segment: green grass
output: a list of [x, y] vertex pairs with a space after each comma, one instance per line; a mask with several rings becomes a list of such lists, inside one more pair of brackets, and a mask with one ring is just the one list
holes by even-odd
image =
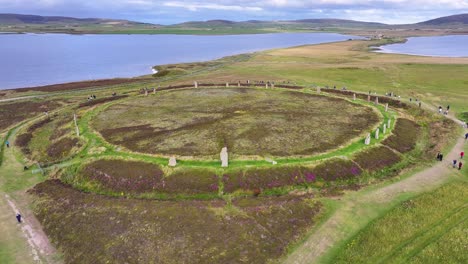
[[[331, 262], [340, 263], [425, 263], [421, 260], [438, 259], [445, 263], [465, 263], [468, 259], [463, 247], [468, 241], [466, 236], [458, 236], [466, 226], [468, 215], [468, 200], [465, 195], [468, 190], [468, 183], [464, 181], [446, 185], [434, 191], [406, 201], [396, 207], [372, 223], [347, 242]], [[450, 246], [439, 247], [443, 241], [448, 242]]]
[[314, 84], [322, 86], [327, 85], [331, 87], [335, 85], [340, 88], [345, 86], [349, 89], [365, 92], [372, 91], [381, 95], [391, 91], [405, 98], [405, 102], [409, 102], [409, 98], [418, 98], [433, 105], [451, 105], [451, 110], [457, 113], [468, 112], [468, 108], [465, 103], [468, 98], [466, 91], [468, 84], [465, 77], [468, 67], [468, 60], [462, 59], [456, 61], [443, 58], [434, 58], [372, 53], [368, 51], [368, 45], [375, 45], [381, 42], [375, 42], [349, 41], [348, 43], [337, 43], [307, 46], [256, 53], [254, 57], [246, 62], [233, 64], [218, 71], [205, 74], [201, 78], [212, 79], [222, 79], [224, 75], [234, 79], [241, 76], [255, 80], [289, 80], [305, 85]]

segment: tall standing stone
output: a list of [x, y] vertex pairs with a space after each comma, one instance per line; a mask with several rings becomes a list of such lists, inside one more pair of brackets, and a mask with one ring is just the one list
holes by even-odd
[[239, 80], [238, 83], [238, 87], [241, 87], [241, 84]]
[[229, 82], [226, 82], [226, 87], [229, 87]]
[[228, 167], [228, 156], [227, 147], [223, 147], [220, 153], [221, 165], [221, 167]]
[[268, 83], [266, 83], [265, 86], [266, 89], [268, 89]]
[[145, 96], [148, 96], [148, 91], [145, 87]]
[[77, 121], [77, 117], [75, 112], [74, 115], [74, 121], [76, 132], [76, 134], [79, 138], [80, 134], [79, 127], [78, 128]]
[[175, 167], [177, 165], [177, 161], [175, 157], [176, 156], [171, 156], [173, 157], [170, 157], [169, 161], [168, 166], [173, 167]]
[[156, 88], [153, 88], [153, 94], [156, 94]]
[[318, 87], [316, 89], [318, 94], [319, 93], [320, 94], [321, 93], [321, 89], [322, 88]]
[[369, 145], [371, 140], [371, 133], [368, 133], [368, 134], [365, 140], [365, 145]]
[[198, 88], [198, 82], [196, 81], [194, 81], [194, 88]]
[[375, 139], [379, 139], [379, 136], [380, 128], [377, 128], [375, 132]]
[[377, 96], [376, 95], [375, 102], [376, 105], [379, 104], [379, 101]]
[[389, 107], [388, 103], [386, 103], [385, 110], [385, 112], [388, 112], [388, 105]]
[[387, 126], [390, 130], [391, 126], [391, 119], [389, 119], [388, 122]]
[[383, 127], [382, 133], [385, 134], [386, 132], [386, 124], [384, 124]]
[[356, 95], [357, 94], [353, 93], [353, 98], [354, 102], [356, 99]]
[[367, 101], [370, 102], [371, 98], [370, 94], [369, 96], [368, 94]]

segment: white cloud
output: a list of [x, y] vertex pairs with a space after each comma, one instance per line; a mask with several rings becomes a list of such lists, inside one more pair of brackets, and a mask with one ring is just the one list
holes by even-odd
[[44, 15], [61, 15], [81, 17], [94, 17], [123, 18], [158, 23], [172, 23], [193, 20], [223, 19], [238, 20], [258, 19], [263, 20], [282, 20], [306, 18], [343, 18], [368, 21], [374, 21], [392, 23], [401, 23], [418, 22], [424, 20], [457, 13], [468, 13], [468, 0], [218, 0], [214, 1], [202, 0], [0, 0], [0, 13], [24, 13]]
[[263, 9], [264, 8], [247, 6], [233, 5], [223, 5], [219, 4], [201, 3], [187, 3], [175, 1], [171, 1], [173, 2], [167, 2], [163, 3], [164, 6], [169, 7], [185, 8], [191, 11], [196, 11], [200, 9], [222, 10], [231, 11], [262, 11]]

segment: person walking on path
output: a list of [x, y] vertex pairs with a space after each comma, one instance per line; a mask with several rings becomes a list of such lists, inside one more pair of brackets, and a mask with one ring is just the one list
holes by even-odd
[[[8, 149], [10, 145], [10, 144], [8, 140], [7, 139], [5, 143], [7, 147]], [[468, 134], [468, 133], [467, 132], [467, 134]]]
[[459, 162], [458, 169], [459, 170], [461, 170], [463, 164], [461, 163], [463, 162]]
[[440, 154], [440, 156], [439, 160], [442, 161], [443, 159], [443, 154]]
[[465, 136], [465, 140], [467, 140], [468, 138], [468, 133], [466, 133]]
[[456, 168], [457, 161], [455, 158], [453, 161], [453, 168]]
[[440, 158], [441, 154], [439, 151], [436, 157], [436, 159], [440, 161]]
[[19, 224], [20, 223], [22, 222], [22, 217], [20, 213], [18, 213], [16, 214], [16, 218]]
[[464, 154], [463, 150], [460, 154], [460, 159], [463, 159], [464, 155]]

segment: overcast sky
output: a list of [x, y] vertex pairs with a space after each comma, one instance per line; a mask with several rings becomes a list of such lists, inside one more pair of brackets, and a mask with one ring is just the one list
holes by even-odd
[[337, 18], [398, 24], [418, 22], [442, 16], [463, 13], [468, 13], [468, 0], [331, 0], [221, 0], [215, 1], [193, 0], [45, 0], [0, 0], [0, 13], [14, 13], [82, 17], [119, 18], [161, 24], [172, 24], [187, 21], [218, 19], [225, 19], [238, 21], [255, 19], [260, 20], [281, 20], [311, 18]]

